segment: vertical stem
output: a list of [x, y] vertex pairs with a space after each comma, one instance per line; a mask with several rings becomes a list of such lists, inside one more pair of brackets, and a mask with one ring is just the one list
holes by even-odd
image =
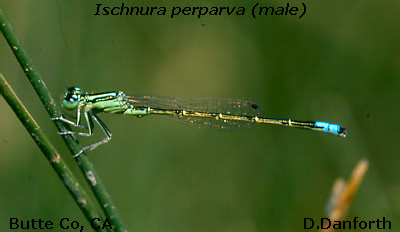
[[[10, 47], [17, 59], [26, 75], [39, 97], [51, 118], [57, 117], [61, 117], [61, 109], [56, 104], [35, 66], [20, 42], [1, 9], [0, 10], [0, 28]], [[84, 153], [76, 158], [77, 163], [91, 188], [99, 204], [106, 216], [111, 222], [112, 226], [115, 231], [126, 231], [125, 227], [120, 216], [119, 215], [117, 210], [100, 178], [94, 168], [93, 165]], [[72, 154], [77, 154], [81, 149], [76, 139], [72, 135], [63, 136], [64, 141]], [[69, 126], [57, 120], [54, 122], [60, 132], [70, 130]]]
[[[50, 163], [53, 168], [68, 190], [89, 222], [96, 218], [100, 218], [99, 214], [96, 211], [94, 205], [69, 168], [58, 152], [32, 117], [6, 81], [2, 74], [0, 74], [0, 92], [13, 110], [21, 122], [22, 123]], [[96, 228], [101, 226], [98, 221], [94, 221]], [[100, 229], [96, 229], [96, 231], [101, 231]]]

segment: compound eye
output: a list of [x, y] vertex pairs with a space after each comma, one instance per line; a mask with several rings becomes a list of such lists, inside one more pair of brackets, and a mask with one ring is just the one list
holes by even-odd
[[80, 94], [81, 94], [81, 89], [78, 87], [71, 87], [69, 88], [68, 88], [63, 99], [62, 100], [62, 105], [65, 109], [70, 110], [74, 110], [78, 106]]
[[78, 99], [74, 96], [73, 96], [69, 98], [63, 98], [62, 101], [62, 105], [65, 109], [70, 110], [75, 110], [73, 109], [77, 108], [78, 104]]
[[75, 87], [71, 87], [67, 89], [67, 93], [65, 94], [81, 94], [81, 89], [79, 87], [73, 86]]

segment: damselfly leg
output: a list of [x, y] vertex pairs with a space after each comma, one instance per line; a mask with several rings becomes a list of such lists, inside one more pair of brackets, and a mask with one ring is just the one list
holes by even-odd
[[[93, 150], [99, 146], [111, 140], [112, 134], [105, 124], [101, 120], [98, 116], [90, 113], [91, 108], [85, 105], [79, 104], [79, 99], [75, 92], [79, 89], [74, 89], [66, 93], [63, 99], [63, 107], [69, 109], [68, 106], [73, 105], [73, 108], [77, 108], [77, 120], [78, 121], [74, 122], [65, 118], [61, 116], [62, 117], [51, 118], [51, 120], [58, 120], [68, 124], [74, 127], [83, 128], [87, 128], [87, 132], [76, 132], [70, 131], [58, 132], [59, 135], [71, 135], [88, 136], [92, 136], [93, 134], [94, 125], [93, 120], [97, 123], [103, 132], [105, 136], [103, 139], [98, 142], [92, 144], [88, 146], [82, 148], [81, 151], [74, 155], [75, 158], [80, 155], [83, 151], [88, 150]], [[80, 125], [81, 119], [81, 109], [83, 108], [86, 123], [86, 127]]]

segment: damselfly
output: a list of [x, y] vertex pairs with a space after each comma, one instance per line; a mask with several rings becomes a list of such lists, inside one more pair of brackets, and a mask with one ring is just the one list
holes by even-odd
[[247, 128], [257, 124], [273, 124], [291, 127], [307, 129], [315, 131], [324, 132], [342, 137], [346, 137], [346, 130], [338, 125], [325, 122], [303, 121], [298, 121], [289, 119], [269, 118], [265, 117], [261, 107], [255, 103], [249, 100], [205, 98], [191, 99], [166, 98], [154, 96], [128, 96], [120, 91], [114, 91], [99, 93], [82, 93], [81, 89], [77, 87], [69, 87], [62, 100], [62, 106], [68, 110], [73, 110], [77, 109], [77, 121], [73, 122], [62, 117], [52, 118], [52, 120], [60, 120], [73, 126], [80, 127], [81, 117], [82, 111], [86, 122], [87, 128], [87, 132], [75, 132], [69, 131], [63, 132], [59, 132], [60, 135], [70, 135], [75, 134], [83, 136], [89, 136], [93, 135], [94, 121], [98, 124], [105, 135], [105, 138], [98, 142], [85, 147], [74, 157], [78, 156], [86, 149], [92, 150], [110, 140], [112, 136], [110, 131], [97, 115], [100, 112], [109, 113], [131, 115], [138, 117], [154, 114], [171, 116], [200, 127], [206, 127], [215, 128], [223, 130], [235, 128]]

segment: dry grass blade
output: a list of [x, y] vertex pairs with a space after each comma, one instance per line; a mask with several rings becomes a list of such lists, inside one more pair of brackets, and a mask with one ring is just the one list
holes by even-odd
[[[346, 216], [349, 209], [351, 205], [353, 199], [366, 172], [368, 168], [369, 164], [367, 160], [363, 158], [357, 165], [354, 169], [351, 175], [350, 179], [347, 184], [342, 178], [338, 178], [335, 183], [334, 186], [331, 199], [330, 198], [331, 209], [329, 213], [329, 218], [331, 222], [336, 221], [340, 221]], [[325, 232], [329, 231], [333, 231], [333, 227], [331, 225], [328, 229], [323, 229], [319, 230]], [[328, 225], [324, 225], [324, 228], [328, 228]]]

